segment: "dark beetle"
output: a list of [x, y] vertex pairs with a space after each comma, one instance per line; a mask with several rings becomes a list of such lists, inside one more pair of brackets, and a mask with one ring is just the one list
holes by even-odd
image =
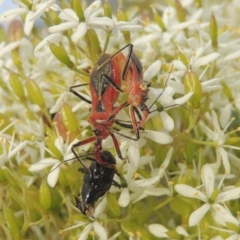
[[81, 200], [75, 196], [76, 203], [76, 207], [85, 215], [92, 216], [94, 211], [94, 205], [97, 200], [101, 197], [110, 189], [112, 185], [116, 186], [120, 188], [122, 186], [113, 180], [115, 174], [119, 175], [115, 167], [116, 161], [112, 154], [108, 151], [102, 151], [100, 154], [101, 159], [107, 164], [102, 165], [97, 162], [94, 158], [86, 157], [86, 159], [93, 161], [88, 169], [84, 166], [85, 167], [78, 170], [84, 173], [83, 180], [83, 184], [81, 192]]

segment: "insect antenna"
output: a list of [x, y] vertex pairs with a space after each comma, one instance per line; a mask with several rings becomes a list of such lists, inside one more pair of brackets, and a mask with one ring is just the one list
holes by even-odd
[[[149, 111], [157, 101], [162, 95], [163, 94], [165, 89], [166, 89], [168, 80], [169, 80], [171, 74], [173, 69], [173, 62], [171, 65], [171, 68], [166, 81], [165, 80], [164, 86], [162, 91], [159, 95], [154, 101], [149, 108]], [[151, 113], [156, 111], [158, 110], [153, 110], [155, 111], [148, 112]]]

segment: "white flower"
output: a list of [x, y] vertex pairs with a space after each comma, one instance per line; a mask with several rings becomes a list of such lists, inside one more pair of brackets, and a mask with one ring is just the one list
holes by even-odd
[[228, 156], [228, 152], [224, 149], [226, 148], [230, 148], [240, 150], [240, 148], [224, 144], [226, 136], [225, 137], [225, 132], [228, 128], [232, 121], [229, 122], [226, 127], [222, 130], [219, 124], [218, 118], [215, 112], [215, 111], [212, 110], [211, 119], [208, 115], [208, 119], [211, 124], [212, 122], [213, 129], [214, 130], [212, 130], [203, 123], [201, 121], [201, 127], [202, 129], [209, 138], [213, 141], [217, 156], [217, 160], [222, 160], [226, 173], [229, 174], [230, 172], [230, 166]]
[[[170, 238], [167, 233], [169, 230], [167, 228], [160, 224], [150, 224], [148, 227], [149, 231], [155, 236], [159, 238], [167, 238], [171, 239]], [[185, 239], [184, 237], [186, 237], [190, 236], [189, 235], [186, 231], [182, 226], [177, 226], [176, 228], [176, 232], [180, 235]], [[187, 239], [189, 238], [185, 238]]]
[[[215, 190], [215, 174], [213, 170], [209, 164], [207, 164], [202, 167], [201, 177], [204, 189], [203, 188], [203, 192], [192, 187], [184, 184], [176, 184], [175, 189], [177, 192], [185, 197], [192, 198], [196, 198], [204, 202], [204, 203], [200, 208], [196, 210], [190, 215], [189, 220], [189, 226], [193, 226], [197, 225], [208, 211], [211, 210], [215, 214], [219, 215], [224, 216], [225, 219], [231, 219], [232, 217], [227, 208], [220, 205], [220, 203], [239, 198], [240, 196], [240, 187], [234, 188], [233, 189], [224, 191], [219, 193], [215, 199], [212, 199], [212, 195]], [[218, 189], [220, 191], [219, 186]]]
[[84, 227], [84, 228], [81, 232], [77, 239], [80, 240], [84, 240], [88, 239], [89, 234], [91, 231], [92, 229], [98, 235], [98, 239], [103, 240], [108, 240], [106, 239], [112, 240], [116, 240], [119, 234], [120, 233], [115, 233], [114, 235], [109, 238], [106, 230], [106, 229], [96, 220], [91, 223], [84, 222], [78, 221], [76, 225], [70, 227], [63, 230], [62, 230], [63, 232], [71, 230], [77, 228], [85, 226]]
[[[20, 151], [26, 147], [28, 143], [28, 141], [14, 142], [15, 134], [13, 134], [11, 141], [10, 141], [5, 138], [0, 138], [1, 148], [2, 146], [2, 151], [0, 157], [0, 166], [2, 166], [10, 160], [13, 156], [18, 155], [19, 155]], [[0, 135], [2, 135], [1, 133]]]
[[28, 6], [23, 3], [19, 1], [17, 1], [17, 5], [18, 4], [21, 6], [18, 8], [9, 10], [3, 13], [0, 17], [0, 22], [11, 21], [13, 20], [20, 15], [25, 14], [26, 14], [24, 28], [24, 32], [26, 35], [30, 35], [32, 29], [34, 24], [34, 21], [38, 18], [49, 8], [56, 2], [56, 0], [42, 1], [41, 0], [40, 4], [38, 0], [34, 0], [34, 1], [29, 2], [29, 6]]
[[71, 9], [65, 9], [61, 12], [59, 16], [64, 22], [56, 26], [50, 27], [49, 30], [50, 33], [58, 33], [66, 30], [75, 28], [75, 30], [72, 36], [72, 38], [73, 42], [77, 43], [85, 34], [86, 33], [88, 28], [93, 29], [114, 30], [112, 29], [126, 30], [130, 31], [135, 29], [136, 30], [141, 28], [142, 27], [133, 23], [123, 22], [116, 22], [113, 20], [107, 17], [96, 17], [96, 15], [98, 15], [101, 2], [100, 0], [95, 0], [84, 12], [85, 21], [80, 22], [79, 18], [78, 17], [75, 12]]
[[[129, 157], [130, 164], [123, 166], [128, 168], [126, 174], [124, 174], [124, 179], [126, 180], [127, 184], [128, 187], [121, 190], [121, 193], [118, 202], [121, 207], [126, 207], [129, 203], [130, 202], [134, 203], [148, 196], [154, 196], [171, 195], [172, 191], [171, 189], [164, 188], [160, 188], [155, 186], [160, 180], [160, 179], [166, 175], [165, 171], [168, 166], [172, 156], [173, 150], [173, 148], [170, 148], [165, 159], [160, 167], [156, 170], [154, 169], [152, 173], [152, 177], [148, 179], [142, 178], [144, 177], [139, 176], [140, 180], [135, 180], [134, 176], [136, 171], [135, 169], [131, 167], [131, 161], [134, 161], [134, 158], [137, 158], [136, 154]], [[140, 167], [147, 163], [148, 163], [153, 159], [146, 158], [144, 161], [144, 158], [140, 158]], [[129, 193], [132, 192], [131, 194]]]
[[[58, 159], [50, 158], [45, 158], [36, 163], [31, 165], [28, 170], [31, 172], [38, 172], [50, 166], [54, 166], [51, 169], [49, 175], [48, 173], [47, 181], [50, 186], [53, 187], [56, 185], [60, 172], [60, 166], [63, 162]], [[63, 143], [63, 141], [62, 137], [58, 136], [58, 137], [55, 141], [55, 145], [60, 152], [61, 152], [64, 159], [64, 160], [68, 160], [71, 159], [72, 161], [68, 161], [66, 162], [72, 164], [70, 163], [75, 160], [71, 158], [73, 155], [74, 154], [70, 153], [72, 144], [68, 146], [66, 142], [66, 144]]]

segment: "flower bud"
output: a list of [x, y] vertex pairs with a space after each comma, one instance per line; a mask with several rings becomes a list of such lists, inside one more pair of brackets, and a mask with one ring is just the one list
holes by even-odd
[[17, 75], [13, 74], [11, 74], [10, 77], [10, 84], [12, 88], [12, 89], [16, 96], [22, 100], [23, 100], [25, 96], [24, 89], [22, 83], [22, 82]]
[[202, 6], [202, 0], [195, 0], [195, 3], [198, 8], [201, 8]]
[[231, 90], [227, 84], [223, 82], [222, 81], [223, 92], [230, 102], [233, 102], [234, 101], [233, 96]]
[[188, 60], [186, 56], [180, 51], [178, 51], [178, 56], [182, 63], [186, 66], [188, 66]]
[[46, 139], [46, 143], [48, 148], [56, 159], [62, 159], [63, 155], [62, 157], [62, 154], [58, 148], [56, 147], [55, 142], [57, 138], [57, 137], [52, 131], [52, 134]]
[[112, 11], [111, 6], [107, 0], [105, 0], [104, 7], [104, 16], [111, 18], [112, 18]]
[[73, 3], [73, 9], [77, 15], [79, 19], [81, 22], [85, 21], [84, 13], [81, 5], [81, 1], [79, 0], [74, 0], [72, 1]]
[[52, 210], [59, 211], [60, 208], [61, 210], [63, 203], [63, 199], [58, 190], [55, 189], [57, 188], [52, 188], [50, 189], [51, 191], [51, 207], [50, 209]]
[[[5, 176], [4, 171], [1, 167], [0, 169], [0, 184], [8, 182], [7, 181], [7, 180]], [[1, 155], [1, 150], [0, 153]]]
[[64, 64], [69, 68], [72, 69], [74, 66], [74, 64], [70, 59], [65, 49], [63, 48], [65, 47], [60, 47], [53, 43], [50, 43], [49, 45], [50, 49], [53, 54], [58, 60]]
[[50, 209], [51, 203], [51, 194], [49, 186], [45, 183], [42, 183], [39, 190], [39, 198], [40, 204], [44, 211], [48, 211]]
[[238, 231], [239, 233], [239, 226], [236, 225], [231, 222], [225, 222], [226, 225], [229, 230], [233, 230], [232, 231], [237, 233]]
[[70, 106], [64, 102], [62, 105], [60, 112], [62, 117], [62, 121], [67, 130], [71, 132], [77, 131], [79, 127], [79, 124], [77, 119]]
[[186, 72], [183, 78], [183, 80], [185, 91], [186, 93], [193, 92], [193, 94], [191, 97], [189, 101], [192, 105], [194, 109], [199, 108], [200, 106], [200, 101], [202, 97], [202, 87], [200, 81], [198, 77], [193, 71], [190, 70]]
[[97, 35], [94, 29], [88, 29], [85, 35], [85, 40], [87, 47], [88, 54], [91, 60], [91, 61], [95, 63], [99, 58], [102, 52], [101, 49], [99, 40]]
[[26, 5], [27, 8], [31, 9], [32, 7], [31, 1], [27, 0], [21, 0], [21, 2], [25, 5]]
[[212, 46], [215, 51], [217, 51], [218, 45], [218, 28], [216, 19], [213, 13], [212, 14], [210, 20], [209, 28], [211, 41], [212, 42]]
[[185, 11], [182, 6], [180, 1], [179, 0], [175, 0], [175, 6], [177, 15], [179, 22], [185, 22], [185, 20], [186, 16]]
[[121, 210], [120, 206], [119, 206], [116, 198], [114, 194], [107, 194], [107, 200], [109, 209], [110, 209], [114, 216], [121, 216]]
[[26, 82], [26, 88], [31, 102], [38, 105], [38, 106], [43, 107], [45, 106], [45, 104], [42, 92], [40, 88], [39, 87], [36, 82], [30, 79], [29, 78]]
[[54, 117], [53, 122], [56, 123], [55, 125], [60, 136], [66, 141], [68, 139], [69, 142], [71, 142], [76, 138], [79, 133], [79, 131], [71, 132], [70, 133], [68, 129], [67, 129], [63, 123], [62, 116], [61, 112], [58, 112]]
[[7, 207], [4, 207], [2, 208], [5, 220], [6, 223], [12, 238], [13, 239], [20, 239], [18, 240], [22, 239], [20, 237], [20, 227], [18, 223], [17, 219], [14, 214], [14, 211], [11, 209]]
[[56, 12], [50, 8], [49, 8], [48, 12], [50, 17], [52, 20], [55, 26], [56, 25], [57, 25], [61, 23], [61, 20]]
[[214, 203], [219, 194], [219, 189], [214, 189], [214, 191], [212, 193], [210, 198], [209, 199], [209, 203]]
[[2, 25], [0, 25], [0, 42], [4, 42], [6, 40], [6, 36], [5, 31]]
[[180, 235], [175, 231], [173, 230], [169, 230], [171, 231], [166, 232], [166, 235], [168, 235], [170, 239], [179, 240], [181, 240], [182, 239]]
[[162, 30], [164, 33], [166, 30], [166, 28], [161, 16], [160, 15], [157, 11], [153, 10], [154, 12], [154, 19], [155, 21]]
[[7, 168], [4, 169], [4, 174], [6, 178], [8, 183], [15, 189], [18, 191], [20, 190], [20, 188], [17, 181]]
[[21, 40], [24, 36], [24, 33], [23, 26], [22, 22], [18, 20], [15, 20], [11, 22], [8, 29], [8, 42], [13, 42]]

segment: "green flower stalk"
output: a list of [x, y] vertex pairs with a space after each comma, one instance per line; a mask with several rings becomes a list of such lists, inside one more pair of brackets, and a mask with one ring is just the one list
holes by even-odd
[[216, 19], [214, 15], [215, 14], [212, 14], [210, 20], [209, 28], [211, 40], [213, 49], [216, 51], [218, 50], [218, 27]]

